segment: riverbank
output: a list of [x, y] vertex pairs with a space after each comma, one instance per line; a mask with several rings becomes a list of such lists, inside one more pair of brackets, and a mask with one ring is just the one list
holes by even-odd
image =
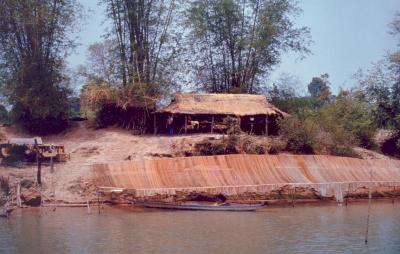
[[[70, 155], [70, 161], [55, 164], [55, 173], [50, 173], [50, 164], [44, 163], [42, 167], [42, 179], [43, 183], [41, 187], [36, 185], [36, 165], [23, 165], [19, 167], [10, 167], [0, 166], [0, 176], [7, 178], [10, 186], [10, 194], [9, 201], [13, 207], [17, 207], [18, 186], [23, 180], [32, 182], [32, 187], [22, 186], [19, 193], [23, 196], [22, 204], [31, 199], [38, 206], [42, 201], [46, 204], [83, 205], [89, 203], [95, 204], [98, 200], [96, 184], [96, 177], [93, 172], [93, 165], [101, 163], [109, 164], [123, 161], [127, 162], [148, 159], [161, 158], [172, 158], [184, 156], [186, 152], [194, 148], [194, 144], [206, 138], [222, 138], [217, 134], [203, 134], [176, 136], [134, 136], [130, 131], [113, 128], [94, 130], [86, 127], [85, 122], [80, 122], [62, 134], [43, 137], [45, 142], [51, 144], [63, 144]], [[320, 195], [312, 189], [297, 188], [298, 193], [291, 192], [290, 188], [283, 187], [276, 190], [269, 199], [273, 203], [287, 202], [279, 200], [305, 199], [315, 202], [324, 202]], [[14, 137], [30, 137], [30, 136], [11, 127], [1, 127], [1, 132], [5, 134], [7, 138]], [[378, 189], [373, 196], [388, 198], [399, 195], [400, 189]], [[232, 201], [239, 202], [266, 198], [249, 193], [244, 197], [231, 197]], [[365, 198], [369, 191], [365, 188], [353, 198]], [[109, 201], [118, 202], [118, 200], [109, 199]], [[389, 157], [382, 160], [389, 160]]]

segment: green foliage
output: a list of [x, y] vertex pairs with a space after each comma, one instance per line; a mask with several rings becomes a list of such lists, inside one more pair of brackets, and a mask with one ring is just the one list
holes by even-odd
[[329, 76], [328, 74], [324, 74], [319, 77], [313, 77], [311, 82], [310, 82], [308, 86], [308, 90], [312, 97], [316, 98], [322, 102], [326, 102], [330, 100], [331, 93], [328, 80]]
[[266, 146], [262, 143], [256, 142], [255, 143], [253, 139], [249, 137], [244, 137], [242, 143], [241, 148], [242, 152], [246, 153], [247, 154], [265, 154], [267, 153]]
[[103, 83], [98, 84], [85, 85], [81, 92], [80, 102], [82, 114], [89, 119], [94, 127], [101, 128], [117, 124], [125, 128], [132, 128], [139, 129], [144, 132], [148, 129], [150, 123], [149, 119], [149, 115], [155, 108], [155, 102], [157, 93], [157, 86], [149, 84], [134, 83], [121, 87], [110, 86], [110, 85]]
[[196, 83], [207, 84], [200, 88], [212, 92], [234, 92], [251, 93], [258, 90], [262, 83], [262, 77], [267, 74], [271, 67], [279, 63], [282, 52], [290, 50], [301, 53], [308, 53], [309, 31], [307, 27], [295, 27], [293, 19], [300, 10], [294, 1], [286, 0], [257, 0], [249, 2], [236, 0], [228, 0], [206, 1], [197, 0], [191, 2], [187, 16], [187, 22], [189, 30], [190, 54], [188, 61]]
[[397, 131], [388, 139], [383, 142], [381, 146], [381, 151], [385, 154], [392, 156], [399, 157], [400, 159], [400, 131]]
[[70, 34], [76, 27], [81, 11], [81, 5], [74, 0], [57, 0], [53, 1], [47, 0], [42, 1], [36, 0], [22, 0], [18, 1], [6, 0], [1, 3], [0, 16], [0, 63], [5, 63], [0, 66], [0, 80], [4, 81], [3, 91], [12, 107], [12, 115], [14, 120], [32, 132], [43, 134], [60, 131], [68, 125], [68, 98], [71, 92], [68, 86], [68, 80], [65, 74], [64, 58], [76, 44], [70, 38]]
[[317, 132], [318, 126], [311, 121], [303, 121], [296, 117], [289, 117], [279, 121], [280, 133], [286, 141], [286, 145], [285, 149], [291, 152], [295, 153], [306, 154], [310, 154], [314, 153], [314, 148]]
[[368, 104], [355, 100], [349, 96], [339, 96], [335, 101], [322, 108], [319, 113], [319, 119], [322, 125], [327, 132], [336, 133], [336, 137], [341, 133], [341, 135], [348, 135], [344, 139], [353, 144], [370, 149], [375, 146], [373, 139], [373, 137], [376, 131], [376, 126], [371, 115], [371, 110]]
[[237, 118], [228, 116], [223, 119], [223, 123], [227, 128], [227, 134], [230, 135], [237, 135], [241, 133], [240, 122], [241, 121]]

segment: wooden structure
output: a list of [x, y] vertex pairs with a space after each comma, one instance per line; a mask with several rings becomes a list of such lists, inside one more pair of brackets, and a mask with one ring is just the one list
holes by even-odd
[[287, 114], [274, 106], [267, 101], [266, 97], [262, 95], [244, 94], [206, 94], [184, 93], [180, 93], [175, 95], [174, 99], [170, 105], [155, 112], [154, 115], [154, 132], [155, 134], [164, 132], [167, 118], [172, 115], [175, 133], [202, 132], [223, 132], [226, 128], [223, 123], [223, 119], [228, 116], [239, 118], [240, 126], [242, 130], [254, 134], [263, 134], [267, 135], [276, 130], [275, 118], [288, 116]]
[[65, 149], [63, 145], [44, 144], [41, 137], [34, 137], [32, 138], [11, 138], [5, 143], [0, 144], [1, 157], [5, 158], [11, 155], [12, 148], [18, 147], [25, 148], [25, 155], [28, 157], [37, 153], [43, 158], [48, 158], [51, 160], [55, 159], [55, 161], [61, 162], [65, 162], [68, 158], [68, 154], [65, 153]]

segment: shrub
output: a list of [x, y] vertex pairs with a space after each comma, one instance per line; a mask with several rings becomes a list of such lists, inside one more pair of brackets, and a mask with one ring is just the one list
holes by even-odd
[[399, 131], [395, 133], [391, 136], [391, 137], [383, 142], [380, 148], [382, 152], [383, 153], [387, 155], [398, 157], [400, 157], [400, 131]]
[[262, 143], [256, 141], [251, 137], [244, 137], [242, 143], [241, 148], [242, 152], [246, 153], [247, 154], [266, 154], [266, 146]]
[[284, 142], [277, 140], [271, 140], [269, 141], [268, 141], [265, 147], [266, 151], [266, 153], [271, 154], [276, 154], [285, 149], [285, 145]]
[[196, 151], [200, 154], [198, 155], [219, 155], [226, 154], [226, 146], [225, 144], [221, 142], [217, 142], [203, 141], [204, 142], [197, 143], [195, 146]]
[[239, 120], [240, 119], [228, 116], [223, 119], [223, 124], [227, 126], [227, 134], [230, 135], [237, 135], [241, 133], [241, 130]]
[[310, 154], [314, 153], [314, 148], [316, 133], [316, 129], [319, 127], [310, 121], [303, 121], [296, 117], [288, 117], [290, 118], [283, 119], [279, 121], [280, 133], [286, 141], [285, 149], [290, 152], [304, 154]]

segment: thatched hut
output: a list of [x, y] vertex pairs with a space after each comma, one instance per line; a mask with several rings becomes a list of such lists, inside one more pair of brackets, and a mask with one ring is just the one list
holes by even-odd
[[155, 112], [154, 115], [154, 133], [161, 133], [165, 131], [166, 121], [169, 116], [173, 116], [173, 122], [175, 133], [202, 132], [223, 132], [226, 127], [223, 124], [223, 119], [229, 116], [238, 118], [242, 130], [254, 134], [263, 134], [267, 135], [276, 133], [276, 119], [280, 117], [284, 117], [288, 115], [274, 106], [267, 101], [266, 97], [262, 95], [244, 94], [206, 94], [184, 93], [176, 94], [170, 105]]

